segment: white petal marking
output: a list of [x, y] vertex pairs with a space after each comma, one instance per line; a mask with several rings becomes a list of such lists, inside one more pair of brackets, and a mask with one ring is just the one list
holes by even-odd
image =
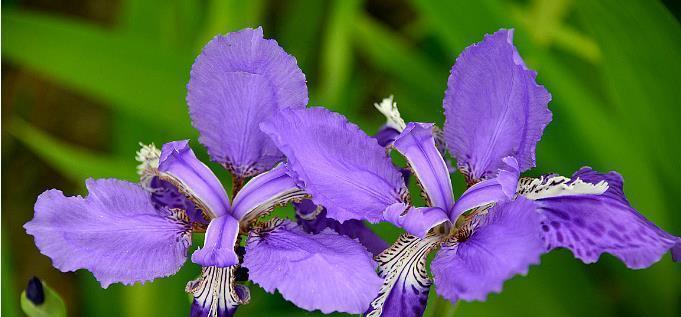
[[213, 267], [202, 267], [201, 276], [197, 279], [189, 282], [186, 287], [186, 291], [192, 295], [199, 305], [210, 308], [209, 316], [218, 316], [218, 313], [234, 309], [239, 305], [248, 303], [250, 299], [250, 293], [247, 287], [235, 283], [234, 276], [237, 266], [223, 268]]
[[393, 245], [376, 257], [377, 262], [379, 263], [378, 272], [384, 281], [377, 297], [372, 302], [367, 317], [376, 317], [381, 316], [385, 303], [392, 291], [398, 281], [404, 281], [405, 284], [416, 289], [429, 289], [432, 283], [431, 279], [428, 275], [426, 268], [426, 260], [428, 255], [436, 246], [440, 240], [439, 236], [430, 234], [423, 239], [407, 234], [403, 234]]
[[584, 182], [577, 177], [574, 181], [569, 178], [561, 176], [542, 176], [538, 178], [521, 178], [518, 183], [517, 191], [517, 195], [522, 195], [528, 199], [535, 200], [552, 197], [579, 195], [599, 195], [604, 193], [608, 188], [608, 183], [604, 181], [594, 184]]

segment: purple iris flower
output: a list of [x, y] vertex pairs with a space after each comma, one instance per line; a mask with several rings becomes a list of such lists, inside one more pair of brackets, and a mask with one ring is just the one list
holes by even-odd
[[[446, 119], [443, 136], [447, 149], [457, 161], [457, 167], [466, 177], [469, 187], [458, 200], [454, 200], [448, 166], [438, 148], [433, 124], [413, 123], [387, 127], [398, 132], [388, 143], [405, 157], [428, 203], [423, 207], [413, 206], [403, 179], [382, 146], [340, 115], [321, 108], [284, 110], [260, 126], [288, 158], [286, 170], [312, 197], [313, 202], [326, 208], [327, 214], [334, 219], [363, 219], [373, 222], [388, 221], [408, 231], [389, 248], [376, 257], [379, 263], [379, 274], [384, 280], [382, 287], [366, 312], [367, 316], [419, 316], [423, 314], [431, 284], [435, 284], [437, 293], [450, 301], [485, 300], [489, 293], [501, 291], [503, 282], [517, 274], [526, 274], [530, 266], [539, 263], [541, 254], [556, 248], [566, 248], [585, 263], [595, 262], [602, 253], [610, 253], [624, 262], [627, 267], [637, 269], [650, 266], [671, 250], [674, 261], [681, 260], [681, 239], [663, 231], [634, 210], [624, 196], [621, 176], [614, 172], [600, 173], [586, 167], [567, 177], [548, 175], [537, 178], [520, 178], [520, 173], [535, 166], [535, 147], [551, 118], [547, 105], [551, 98], [546, 89], [536, 83], [536, 73], [527, 68], [512, 43], [512, 30], [500, 30], [462, 52], [452, 69], [444, 101]], [[393, 123], [397, 111], [379, 106]], [[431, 280], [426, 266], [428, 253], [437, 252], [430, 266]]]
[[259, 27], [216, 37], [206, 45], [192, 67], [187, 99], [192, 122], [211, 158], [231, 172], [234, 183], [234, 194], [231, 200], [215, 174], [195, 156], [187, 141], [167, 142], [160, 151], [153, 146], [143, 146], [138, 155], [141, 180], [139, 184], [115, 179], [86, 180], [88, 196], [66, 197], [60, 190], [48, 190], [39, 196], [35, 206], [35, 217], [24, 226], [42, 253], [51, 258], [55, 267], [63, 271], [90, 270], [104, 288], [113, 283], [133, 284], [175, 274], [186, 261], [193, 232], [206, 232], [204, 245], [192, 254], [191, 261], [202, 266], [201, 276], [187, 285], [187, 291], [194, 296], [190, 316], [231, 316], [239, 305], [249, 301], [249, 289], [240, 282], [250, 279], [269, 292], [279, 291], [284, 297], [303, 309], [360, 313], [367, 308], [381, 284], [372, 255], [356, 238], [367, 229], [359, 222], [351, 232], [341, 224], [328, 225], [311, 233], [293, 221], [276, 218], [266, 221], [260, 220], [277, 206], [302, 200], [309, 197], [279, 163], [284, 157], [271, 140], [259, 130], [259, 124], [281, 109], [304, 109], [308, 101], [305, 78], [294, 57], [289, 55], [273, 40], [265, 40]]

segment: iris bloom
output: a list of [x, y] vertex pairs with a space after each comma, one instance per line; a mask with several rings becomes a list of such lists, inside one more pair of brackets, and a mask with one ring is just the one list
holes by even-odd
[[[214, 173], [196, 157], [185, 140], [166, 143], [160, 151], [152, 146], [144, 146], [139, 154], [141, 180], [139, 184], [115, 179], [86, 180], [88, 197], [66, 197], [60, 190], [48, 190], [39, 196], [35, 206], [35, 217], [24, 226], [42, 253], [51, 258], [55, 267], [63, 271], [90, 270], [104, 288], [113, 283], [133, 284], [172, 275], [185, 263], [193, 232], [206, 232], [204, 245], [192, 254], [191, 261], [203, 266], [201, 276], [187, 285], [187, 291], [194, 296], [190, 316], [231, 316], [239, 304], [249, 301], [249, 288], [235, 282], [250, 279], [269, 292], [279, 291], [284, 297], [303, 309], [357, 313], [364, 311], [382, 284], [375, 272], [376, 265], [367, 249], [356, 240], [336, 232], [348, 229], [343, 226], [319, 229], [312, 234], [292, 221], [275, 218], [266, 222], [258, 220], [277, 206], [309, 197], [279, 163], [284, 156], [260, 129], [258, 124], [282, 108], [303, 109], [308, 100], [305, 78], [294, 59], [272, 40], [265, 40], [259, 27], [219, 36], [208, 43], [192, 67], [187, 99], [193, 125], [200, 133], [199, 141], [206, 147], [211, 158], [231, 172], [235, 184], [232, 201]], [[240, 247], [243, 236], [246, 248]], [[361, 227], [351, 233], [363, 232]]]
[[[566, 248], [585, 263], [595, 262], [602, 253], [609, 253], [622, 260], [628, 268], [638, 269], [650, 266], [670, 250], [675, 261], [681, 256], [681, 240], [663, 231], [632, 208], [624, 196], [621, 176], [615, 172], [600, 173], [586, 167], [567, 177], [548, 175], [537, 178], [520, 178], [520, 173], [535, 166], [535, 147], [552, 116], [547, 107], [551, 95], [535, 81], [536, 73], [527, 68], [512, 43], [512, 30], [500, 30], [464, 50], [452, 68], [444, 101], [445, 116], [444, 137], [447, 147], [471, 187], [455, 202], [447, 164], [437, 148], [432, 124], [414, 123], [388, 125], [395, 131], [392, 147], [405, 157], [426, 198], [427, 206], [413, 206], [403, 179], [383, 148], [342, 116], [323, 109], [288, 109], [260, 125], [288, 158], [287, 171], [311, 195], [314, 202], [325, 207], [329, 215], [337, 219], [364, 219], [372, 222], [389, 221], [407, 230], [393, 245], [378, 256], [380, 276], [384, 279], [383, 286], [367, 311], [367, 316], [422, 316], [433, 279], [438, 294], [451, 301], [484, 300], [489, 293], [500, 291], [504, 281], [517, 274], [526, 274], [530, 266], [539, 263], [542, 254], [556, 248]], [[392, 123], [401, 122], [396, 108], [380, 106]], [[427, 255], [437, 252], [430, 266], [432, 281], [426, 267]]]

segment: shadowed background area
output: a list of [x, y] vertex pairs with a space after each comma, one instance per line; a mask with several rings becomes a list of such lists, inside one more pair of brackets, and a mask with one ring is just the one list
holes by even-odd
[[[678, 200], [681, 184], [678, 161], [681, 156], [681, 27], [678, 20], [678, 2], [597, 0], [453, 1], [410, 0], [392, 1], [335, 0], [242, 1], [222, 0], [63, 0], [2, 1], [2, 316], [22, 316], [18, 296], [31, 276], [37, 274], [65, 298], [71, 316], [187, 316], [190, 302], [183, 286], [199, 273], [196, 265], [186, 265], [176, 276], [133, 287], [114, 285], [103, 291], [89, 272], [59, 273], [39, 251], [21, 226], [32, 218], [34, 198], [45, 189], [58, 188], [69, 194], [83, 194], [85, 177], [116, 177], [136, 181], [134, 154], [140, 141], [159, 145], [170, 140], [191, 138], [193, 149], [207, 162], [206, 150], [197, 143], [197, 132], [191, 127], [184, 98], [191, 64], [203, 45], [216, 34], [262, 25], [267, 38], [274, 38], [297, 59], [309, 82], [311, 105], [322, 105], [346, 115], [372, 135], [385, 120], [371, 105], [393, 93], [405, 120], [443, 122], [442, 103], [449, 69], [462, 49], [501, 27], [515, 28], [515, 43], [528, 65], [539, 72], [538, 79], [554, 96], [549, 106], [555, 115], [538, 146], [536, 174], [554, 172], [566, 175], [587, 164], [600, 171], [617, 170], [625, 177], [625, 190], [634, 208], [674, 235], [681, 235], [681, 210]], [[608, 254], [597, 264], [584, 265], [563, 249], [542, 257], [542, 264], [531, 268], [528, 277], [517, 277], [505, 283], [503, 293], [491, 295], [485, 303], [459, 303], [455, 316], [681, 316], [681, 265], [674, 265], [668, 255], [650, 269], [632, 272]], [[309, 316], [318, 314], [299, 310], [276, 294], [268, 294], [251, 284], [252, 302], [238, 310], [240, 316]], [[426, 316], [440, 316], [453, 308], [439, 302], [427, 309]], [[400, 232], [386, 224], [375, 228], [390, 243]], [[461, 176], [452, 179], [459, 194], [464, 187]], [[222, 179], [229, 176], [215, 164], [209, 165]]]

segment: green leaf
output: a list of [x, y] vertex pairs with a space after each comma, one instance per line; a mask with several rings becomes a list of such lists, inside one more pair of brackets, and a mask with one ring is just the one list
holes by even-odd
[[446, 1], [412, 0], [413, 5], [422, 15], [432, 31], [440, 38], [452, 54], [458, 54], [466, 47], [481, 40], [484, 34], [494, 32], [502, 27], [510, 27], [509, 23], [504, 19], [505, 15], [503, 13], [504, 8], [499, 1], [493, 0], [481, 0], [477, 1], [457, 0]]
[[[305, 74], [308, 82], [316, 82], [316, 74], [314, 71], [316, 66], [317, 50], [311, 48], [318, 46], [318, 38], [322, 31], [325, 20], [325, 2], [316, 0], [295, 0], [289, 2], [289, 5], [284, 8], [282, 13], [286, 18], [281, 20], [277, 27], [280, 30], [277, 35], [277, 40], [282, 47], [290, 54], [296, 58], [298, 64]], [[305, 21], [305, 23], [300, 23], [300, 21]]]
[[54, 167], [77, 183], [82, 183], [83, 180], [89, 177], [98, 178], [112, 177], [131, 180], [136, 178], [135, 173], [135, 163], [132, 154], [129, 160], [108, 157], [96, 154], [79, 147], [67, 144], [52, 137], [37, 129], [24, 121], [15, 118], [8, 130], [11, 133], [38, 155]]
[[356, 15], [361, 7], [361, 0], [337, 0], [332, 2], [330, 14], [323, 39], [322, 54], [320, 69], [320, 86], [318, 92], [322, 104], [338, 111], [348, 107], [345, 105], [340, 105], [339, 101], [344, 91], [347, 87], [352, 67], [352, 52], [351, 50], [352, 30]]
[[[582, 22], [591, 32], [601, 46], [603, 54], [603, 70], [602, 83], [610, 101], [615, 108], [612, 115], [621, 118], [629, 142], [635, 142], [637, 150], [645, 153], [651, 163], [659, 166], [661, 177], [667, 177], [677, 188], [681, 186], [681, 175], [678, 171], [678, 164], [674, 158], [681, 156], [681, 127], [678, 123], [678, 110], [681, 93], [677, 86], [681, 79], [681, 24], [657, 1], [631, 1], [624, 3], [607, 0], [601, 1], [581, 1], [577, 7]], [[652, 138], [650, 133], [656, 133]]]
[[36, 13], [12, 9], [7, 9], [2, 11], [2, 26], [4, 30], [2, 40], [2, 55], [13, 63], [30, 69], [59, 83], [96, 98], [104, 102], [115, 110], [122, 111], [144, 119], [145, 124], [163, 129], [170, 134], [177, 135], [187, 134], [191, 131], [186, 108], [184, 104], [185, 88], [192, 59], [190, 54], [183, 54], [151, 45], [143, 39], [108, 31], [90, 24]]
[[365, 15], [357, 16], [353, 24], [355, 33], [354, 37], [356, 48], [367, 57], [373, 66], [390, 75], [394, 76], [421, 97], [418, 104], [414, 104], [400, 109], [408, 120], [415, 121], [425, 113], [440, 112], [442, 99], [448, 73], [448, 69], [439, 68], [426, 58], [412, 49], [398, 36]]
[[210, 39], [219, 34], [223, 34], [248, 27], [254, 28], [260, 25], [262, 20], [261, 17], [264, 7], [264, 2], [261, 0], [241, 1], [237, 0], [209, 0], [206, 10], [206, 17], [195, 46], [197, 53]]
[[43, 288], [45, 299], [45, 301], [39, 305], [36, 305], [26, 297], [26, 290], [21, 293], [20, 303], [23, 311], [28, 317], [66, 317], [66, 307], [62, 298], [45, 283], [41, 281]]

